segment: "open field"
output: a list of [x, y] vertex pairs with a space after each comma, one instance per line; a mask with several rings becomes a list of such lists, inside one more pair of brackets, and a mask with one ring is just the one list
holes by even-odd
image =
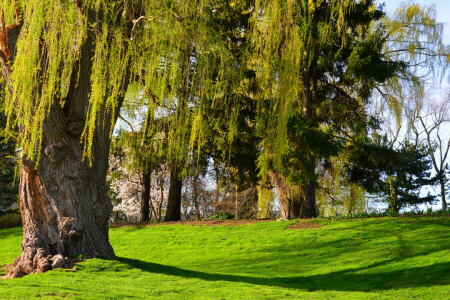
[[[174, 224], [157, 226], [129, 226], [110, 228], [110, 238], [119, 260], [92, 259], [76, 265], [76, 270], [57, 270], [13, 280], [0, 280], [0, 299], [56, 298], [93, 299], [151, 298], [172, 299], [260, 299], [297, 298], [320, 299], [342, 298], [349, 299], [384, 299], [399, 298], [450, 299], [450, 217], [388, 217], [381, 218], [342, 220], [319, 220], [303, 221], [292, 229], [288, 227], [297, 221], [261, 222], [236, 226], [187, 226]], [[22, 228], [0, 229], [0, 265], [10, 264], [20, 253]]]

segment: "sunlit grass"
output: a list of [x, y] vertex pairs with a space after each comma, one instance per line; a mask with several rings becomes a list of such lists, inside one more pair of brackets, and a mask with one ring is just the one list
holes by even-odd
[[[398, 297], [406, 299], [413, 298], [444, 299], [450, 296], [450, 219], [446, 217], [394, 218], [308, 221], [321, 223], [321, 228], [285, 229], [294, 222], [269, 222], [230, 227], [226, 226], [207, 227], [178, 225], [111, 228], [110, 238], [119, 260], [92, 259], [75, 267], [79, 270], [57, 270], [42, 274], [31, 275], [20, 279], [0, 281], [0, 299], [18, 299], [44, 297], [58, 297], [88, 299], [156, 298], [167, 299], [261, 299], [294, 298], [320, 299], [327, 298], [351, 298], [378, 299]], [[0, 265], [11, 263], [20, 252], [21, 228], [0, 230]]]

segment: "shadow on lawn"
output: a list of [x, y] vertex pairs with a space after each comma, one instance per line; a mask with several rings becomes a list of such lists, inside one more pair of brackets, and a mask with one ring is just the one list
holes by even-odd
[[382, 290], [446, 285], [450, 284], [450, 276], [447, 275], [450, 270], [450, 263], [442, 263], [436, 264], [426, 267], [418, 267], [406, 269], [374, 273], [355, 274], [354, 272], [366, 270], [380, 266], [387, 265], [396, 260], [390, 260], [372, 264], [366, 267], [356, 268], [324, 274], [308, 276], [284, 277], [277, 277], [269, 278], [234, 275], [209, 273], [184, 269], [176, 267], [147, 262], [139, 260], [126, 258], [118, 258], [119, 261], [132, 267], [147, 272], [187, 278], [194, 278], [209, 281], [222, 281], [246, 283], [255, 285], [270, 286], [295, 289], [302, 289], [310, 291], [323, 290], [352, 291], [362, 291], [367, 292], [375, 290]]
[[18, 238], [22, 238], [23, 228], [21, 227], [15, 227], [13, 228], [0, 228], [0, 240], [3, 239], [8, 238], [11, 236], [17, 236]]

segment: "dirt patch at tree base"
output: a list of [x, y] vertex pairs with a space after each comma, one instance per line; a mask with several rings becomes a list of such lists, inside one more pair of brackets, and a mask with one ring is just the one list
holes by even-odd
[[315, 222], [305, 221], [298, 221], [298, 222], [287, 227], [286, 229], [306, 229], [319, 228], [323, 226], [323, 225], [320, 224]]
[[137, 226], [151, 226], [172, 225], [176, 225], [199, 226], [208, 226], [212, 227], [217, 226], [236, 226], [248, 224], [261, 223], [275, 221], [268, 219], [264, 219], [262, 220], [218, 220], [196, 221], [177, 221], [156, 223], [134, 222], [113, 222], [108, 225], [114, 228], [118, 227]]

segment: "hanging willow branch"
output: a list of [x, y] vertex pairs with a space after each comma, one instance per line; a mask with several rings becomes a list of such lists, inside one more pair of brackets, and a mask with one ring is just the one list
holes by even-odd
[[[81, 51], [88, 46], [92, 64], [90, 76], [89, 96], [84, 116], [77, 116], [76, 122], [85, 124], [81, 139], [85, 147], [85, 157], [92, 159], [93, 143], [97, 128], [107, 126], [111, 134], [122, 106], [131, 111], [154, 114], [150, 119], [149, 131], [156, 132], [162, 127], [168, 128], [169, 146], [175, 156], [183, 156], [186, 151], [185, 145], [201, 145], [203, 115], [201, 111], [202, 103], [207, 100], [210, 105], [212, 99], [220, 99], [220, 105], [231, 110], [233, 105], [223, 104], [227, 99], [227, 94], [240, 79], [240, 66], [234, 67], [232, 56], [220, 31], [210, 23], [219, 13], [207, 0], [171, 1], [133, 1], [79, 0], [75, 1], [53, 0], [31, 0], [19, 2], [19, 6], [24, 8], [23, 27], [18, 41], [11, 81], [5, 107], [9, 120], [15, 120], [20, 129], [19, 146], [22, 150], [21, 155], [38, 162], [44, 121], [55, 105], [65, 109], [74, 104], [75, 99], [69, 93], [80, 81], [79, 67]], [[6, 19], [14, 13], [12, 1], [4, 1]], [[127, 93], [123, 86], [141, 86], [140, 92]], [[9, 55], [7, 47], [3, 46], [2, 51], [5, 64]], [[6, 44], [7, 31], [3, 30], [0, 43]], [[182, 132], [190, 127], [193, 123], [195, 131]], [[152, 101], [148, 101], [148, 91], [152, 91]]]

